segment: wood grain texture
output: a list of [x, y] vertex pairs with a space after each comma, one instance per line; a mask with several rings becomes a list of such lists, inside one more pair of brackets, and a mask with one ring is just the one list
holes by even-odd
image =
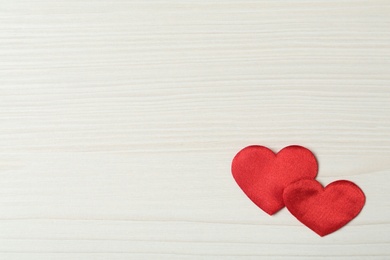
[[[151, 0], [146, 1], [50, 0], [0, 0], [0, 259], [113, 259], [323, 259], [390, 259], [390, 1], [360, 1], [263, 1], [213, 0], [209, 1]], [[249, 144], [263, 144], [277, 151], [288, 144], [301, 144], [313, 150], [320, 163], [319, 181], [326, 184], [338, 179], [348, 179], [357, 183], [366, 192], [367, 202], [361, 214], [340, 232], [321, 238], [294, 219], [285, 209], [273, 217], [267, 216], [249, 201], [234, 182], [230, 172], [230, 161], [238, 150]]]

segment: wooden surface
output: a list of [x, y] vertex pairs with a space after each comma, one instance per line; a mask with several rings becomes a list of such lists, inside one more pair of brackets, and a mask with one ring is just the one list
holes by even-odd
[[[0, 259], [95, 259], [323, 259], [390, 259], [390, 1], [235, 1], [231, 0], [195, 1], [165, 1], [35, 0], [0, 1]], [[300, 144], [313, 150], [320, 163], [319, 181], [325, 185], [337, 179], [347, 179], [355, 182], [366, 192], [367, 202], [361, 214], [345, 228], [322, 239], [296, 220], [284, 209], [273, 217], [266, 215], [248, 200], [235, 183], [230, 172], [230, 161], [238, 150], [250, 144], [263, 144], [276, 151], [290, 144]]]

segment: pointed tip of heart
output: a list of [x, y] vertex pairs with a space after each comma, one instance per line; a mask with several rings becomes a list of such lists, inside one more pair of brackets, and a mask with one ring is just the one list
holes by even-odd
[[268, 214], [268, 215], [272, 216], [279, 212], [283, 207], [284, 209], [284, 204], [281, 208], [277, 209], [270, 210], [268, 209], [264, 209], [262, 210]]

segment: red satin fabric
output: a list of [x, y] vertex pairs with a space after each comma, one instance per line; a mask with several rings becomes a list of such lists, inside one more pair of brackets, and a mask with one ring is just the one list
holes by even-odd
[[359, 214], [365, 203], [365, 196], [362, 190], [355, 184], [349, 181], [343, 180], [335, 181], [324, 188], [320, 183], [314, 180], [300, 180], [286, 187], [283, 196], [286, 207], [298, 220], [321, 236], [327, 235], [341, 228], [349, 222]]
[[272, 215], [284, 207], [283, 194], [283, 190], [290, 184], [303, 178], [312, 179], [316, 177], [318, 169], [317, 161], [311, 151], [301, 146], [290, 146], [283, 148], [280, 152], [276, 154], [266, 147], [262, 146], [250, 146], [241, 150], [234, 158], [232, 164], [232, 173], [235, 180], [239, 186], [250, 199], [259, 207], [269, 214]]

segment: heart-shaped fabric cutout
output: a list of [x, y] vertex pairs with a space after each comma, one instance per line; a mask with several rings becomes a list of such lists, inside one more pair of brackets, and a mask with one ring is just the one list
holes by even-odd
[[259, 207], [269, 214], [272, 215], [284, 207], [283, 195], [283, 191], [285, 187], [294, 182], [304, 178], [315, 179], [318, 169], [317, 161], [311, 151], [301, 146], [290, 146], [283, 148], [280, 152], [276, 154], [266, 147], [262, 146], [250, 146], [241, 150], [234, 158], [232, 164], [232, 173], [235, 180], [239, 186], [250, 199]]
[[314, 180], [300, 180], [288, 186], [284, 191], [283, 195], [285, 204], [287, 208], [298, 220], [321, 236], [327, 235], [341, 228], [353, 219], [359, 214], [365, 203], [365, 196], [363, 192], [357, 185], [352, 182], [344, 180], [335, 181], [324, 188], [320, 183]]

